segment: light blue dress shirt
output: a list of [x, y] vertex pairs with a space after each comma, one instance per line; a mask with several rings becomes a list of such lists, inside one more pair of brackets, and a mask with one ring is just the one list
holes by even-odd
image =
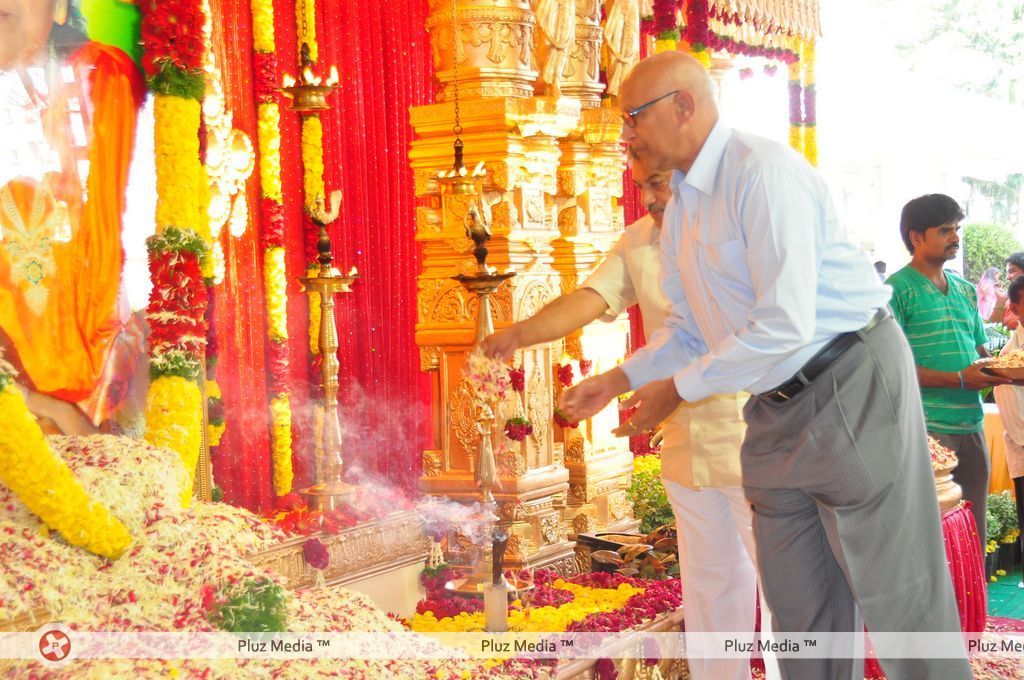
[[776, 142], [731, 129], [718, 121], [687, 174], [676, 171], [671, 179], [673, 195], [666, 209], [661, 238], [662, 286], [672, 308], [665, 326], [621, 366], [634, 389], [652, 381], [673, 376], [678, 394], [687, 401], [697, 401], [717, 393], [766, 392], [787, 381], [837, 334], [862, 328], [889, 299], [892, 290], [880, 282], [867, 255], [851, 241], [839, 223], [824, 180], [800, 154]]

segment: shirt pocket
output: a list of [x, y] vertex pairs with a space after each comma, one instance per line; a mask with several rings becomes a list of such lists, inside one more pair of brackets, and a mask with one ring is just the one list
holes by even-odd
[[742, 239], [734, 239], [728, 241], [709, 243], [698, 241], [696, 245], [697, 249], [697, 258], [705, 269], [719, 282], [728, 283], [742, 287], [750, 287], [750, 274], [746, 261], [746, 245]]

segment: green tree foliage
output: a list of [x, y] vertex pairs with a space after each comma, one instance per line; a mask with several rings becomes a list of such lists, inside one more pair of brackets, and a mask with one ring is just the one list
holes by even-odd
[[1010, 228], [990, 223], [964, 224], [962, 238], [965, 262], [965, 276], [969, 281], [976, 282], [988, 267], [996, 267], [1002, 272], [1005, 266], [1005, 258], [1013, 252], [1024, 250], [1024, 247]]
[[917, 2], [923, 11], [917, 39], [900, 46], [901, 52], [915, 63], [926, 58], [925, 53], [930, 47], [951, 52], [972, 64], [970, 81], [957, 84], [965, 89], [996, 97], [1015, 104], [1024, 101], [1024, 0], [935, 0], [931, 2]]

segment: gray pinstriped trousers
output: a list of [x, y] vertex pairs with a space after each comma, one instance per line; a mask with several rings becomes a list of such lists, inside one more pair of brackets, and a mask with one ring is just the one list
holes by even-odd
[[[753, 525], [765, 598], [775, 617], [776, 632], [857, 632], [862, 625], [879, 632], [958, 632], [960, 626], [942, 538], [939, 513], [916, 374], [910, 349], [897, 323], [890, 317], [877, 325], [794, 398], [781, 404], [756, 396], [748, 401], [744, 413], [748, 428], [741, 455], [745, 493], [753, 509]], [[889, 680], [959, 680], [973, 676], [965, 655], [959, 659], [880, 659]], [[850, 659], [779, 659], [783, 677], [792, 680], [839, 680], [863, 678], [863, 662]]]

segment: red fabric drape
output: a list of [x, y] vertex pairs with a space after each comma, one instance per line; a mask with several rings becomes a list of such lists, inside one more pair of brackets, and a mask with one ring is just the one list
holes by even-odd
[[[326, 189], [343, 189], [341, 217], [330, 228], [336, 265], [343, 271], [354, 265], [361, 274], [352, 294], [337, 297], [337, 306], [344, 457], [348, 470], [358, 478], [361, 472], [413, 493], [420, 470], [421, 453], [429, 441], [429, 380], [419, 369], [419, 354], [413, 338], [416, 319], [416, 278], [420, 265], [420, 252], [415, 240], [415, 202], [412, 171], [408, 168], [407, 149], [413, 134], [408, 123], [408, 107], [431, 102], [434, 89], [428, 37], [424, 27], [427, 14], [426, 0], [399, 0], [387, 3], [354, 3], [332, 0], [318, 3], [317, 35], [320, 71], [337, 64], [342, 87], [331, 96], [332, 111], [322, 113]], [[289, 325], [295, 444], [300, 458], [296, 485], [309, 481], [301, 464], [313, 447], [308, 405], [308, 308], [305, 294], [289, 291]], [[300, 276], [305, 264], [301, 219], [301, 187], [298, 117], [282, 111], [282, 157], [285, 185], [289, 276]], [[295, 62], [296, 49], [293, 13], [277, 4], [278, 57], [284, 69]]]
[[322, 64], [339, 64], [343, 85], [335, 96], [335, 108], [324, 117], [326, 187], [344, 189], [344, 206], [332, 234], [338, 260], [347, 267], [355, 264], [362, 276], [351, 295], [339, 301], [338, 331], [340, 347], [343, 423], [348, 464], [412, 493], [421, 470], [421, 453], [430, 440], [430, 382], [419, 368], [419, 351], [414, 340], [417, 304], [416, 276], [420, 269], [420, 247], [415, 241], [415, 204], [413, 176], [406, 156], [413, 134], [408, 121], [408, 107], [431, 102], [434, 90], [428, 33], [424, 27], [428, 12], [426, 0], [395, 0], [384, 3], [359, 3], [330, 0], [323, 3], [323, 25], [332, 29], [319, 32]]
[[[340, 188], [345, 192], [341, 216], [331, 229], [336, 263], [342, 271], [357, 265], [362, 276], [352, 294], [337, 297], [345, 460], [350, 471], [364, 470], [411, 493], [419, 474], [421, 452], [429, 440], [429, 381], [420, 371], [414, 336], [419, 249], [415, 241], [415, 205], [412, 174], [405, 157], [412, 132], [407, 122], [409, 106], [430, 102], [433, 92], [425, 0], [397, 0], [388, 4], [333, 1], [318, 3], [317, 32], [322, 70], [337, 64], [343, 85], [330, 99], [333, 109], [323, 115], [327, 191]], [[240, 239], [224, 237], [228, 276], [216, 296], [217, 338], [221, 363], [217, 375], [224, 397], [227, 431], [214, 461], [214, 475], [228, 502], [252, 508], [267, 508], [273, 501], [269, 447], [266, 372], [266, 319], [258, 213], [259, 196], [258, 173], [249, 182], [251, 229]], [[282, 174], [287, 254], [290, 373], [294, 445], [299, 459], [295, 488], [311, 481], [302, 473], [312, 447], [309, 404], [308, 304], [296, 280], [305, 273], [299, 119], [281, 100]], [[234, 114], [234, 125], [256, 139], [249, 0], [213, 0], [218, 25], [230, 27], [230, 34], [217, 44], [229, 108]], [[275, 2], [275, 37], [279, 70], [295, 74], [297, 59], [294, 3]]]
[[[223, 490], [225, 502], [254, 509], [268, 507], [273, 498], [270, 457], [268, 399], [266, 384], [266, 316], [258, 213], [260, 191], [258, 169], [248, 180], [249, 227], [241, 237], [230, 237], [225, 228], [220, 236], [226, 259], [226, 275], [224, 283], [216, 287], [211, 298], [218, 360], [215, 374], [222, 391], [225, 408], [226, 430], [221, 443], [212, 458], [214, 481]], [[256, 117], [252, 86], [252, 33], [249, 0], [212, 0], [211, 7], [215, 17], [214, 50], [222, 74], [227, 110], [232, 112], [234, 127], [245, 132], [256, 146]]]

